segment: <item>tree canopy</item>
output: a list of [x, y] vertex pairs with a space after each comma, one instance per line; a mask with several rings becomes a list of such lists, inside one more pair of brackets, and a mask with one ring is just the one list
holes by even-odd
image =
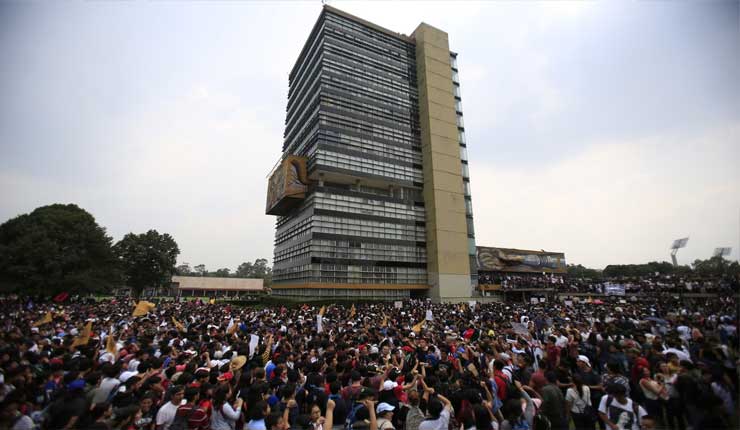
[[730, 276], [736, 276], [740, 275], [740, 264], [736, 261], [730, 261], [725, 259], [721, 256], [715, 256], [706, 260], [701, 260], [697, 259], [692, 265], [695, 273], [699, 275]]
[[137, 298], [145, 287], [160, 287], [169, 283], [172, 275], [175, 271], [176, 260], [180, 252], [177, 243], [169, 234], [160, 234], [155, 230], [150, 230], [146, 233], [140, 234], [129, 233], [120, 241], [114, 245], [114, 250], [118, 258], [124, 276], [125, 284], [131, 288]]
[[13, 218], [0, 225], [0, 289], [4, 292], [21, 292], [31, 294], [53, 294], [64, 291], [80, 293], [109, 291], [120, 279], [116, 270], [116, 260], [111, 248], [112, 240], [103, 227], [99, 226], [91, 214], [73, 204], [54, 204], [37, 208], [33, 212]]
[[569, 277], [574, 278], [578, 278], [597, 279], [602, 277], [602, 271], [600, 270], [588, 268], [580, 264], [576, 265], [567, 265], [567, 273]]

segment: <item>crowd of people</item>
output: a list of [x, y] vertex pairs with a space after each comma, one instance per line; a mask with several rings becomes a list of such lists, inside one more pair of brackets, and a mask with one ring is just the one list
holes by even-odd
[[566, 430], [737, 429], [738, 358], [737, 303], [731, 295], [720, 299], [695, 301], [647, 299], [610, 306], [581, 303], [502, 304], [498, 303], [433, 304], [425, 300], [347, 305], [272, 307], [237, 307], [224, 303], [180, 302], [153, 303], [133, 317], [134, 303], [126, 300], [49, 302], [13, 297], [0, 298], [0, 429], [242, 430]]
[[716, 276], [708, 277], [691, 275], [657, 274], [652, 276], [614, 277], [608, 277], [601, 279], [594, 279], [575, 277], [558, 274], [517, 274], [489, 272], [480, 272], [479, 277], [479, 285], [500, 285], [504, 290], [521, 289], [552, 289], [559, 292], [572, 293], [607, 294], [607, 285], [616, 285], [623, 286], [626, 294], [663, 294], [702, 293], [730, 294], [737, 291], [740, 287], [740, 279], [736, 277], [722, 277]]

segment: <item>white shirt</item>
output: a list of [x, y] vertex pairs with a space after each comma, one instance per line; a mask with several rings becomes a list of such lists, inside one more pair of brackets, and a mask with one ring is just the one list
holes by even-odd
[[[610, 421], [617, 424], [619, 430], [639, 430], [639, 423], [634, 414], [633, 401], [627, 397], [626, 404], [621, 404], [614, 398], [613, 398], [608, 411], [606, 406], [609, 395], [604, 395], [601, 399], [598, 411], [607, 415]], [[638, 406], [639, 419], [647, 415], [647, 412], [640, 406]]]
[[562, 335], [560, 335], [557, 339], [555, 343], [555, 345], [559, 347], [559, 348], [563, 348], [567, 347], [568, 343], [568, 338]]
[[565, 400], [571, 403], [571, 413], [584, 413], [585, 408], [591, 404], [590, 393], [590, 388], [584, 384], [582, 387], [581, 393], [578, 393], [574, 387], [568, 388], [566, 393]]
[[170, 426], [174, 420], [177, 411], [178, 405], [175, 405], [170, 401], [163, 405], [159, 410], [156, 416], [156, 423], [157, 427], [162, 426], [163, 430], [168, 430]]
[[119, 377], [119, 378], [121, 382], [126, 382], [127, 380], [133, 376], [134, 376], [138, 375], [138, 371], [125, 371], [124, 373], [123, 371]]
[[450, 417], [450, 408], [447, 406], [445, 406], [438, 419], [434, 420], [424, 420], [419, 426], [419, 430], [447, 430], [449, 425]]
[[94, 404], [101, 403], [107, 400], [112, 390], [119, 386], [121, 382], [115, 378], [111, 378], [105, 377], [101, 382], [99, 386], [93, 399]]

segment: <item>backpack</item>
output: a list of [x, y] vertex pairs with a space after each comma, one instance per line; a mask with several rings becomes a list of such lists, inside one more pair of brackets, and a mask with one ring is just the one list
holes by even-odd
[[358, 402], [353, 405], [348, 414], [345, 423], [345, 429], [347, 430], [351, 430], [353, 429], [353, 425], [356, 421], [357, 420], [356, 415], [360, 408], [361, 409], [364, 405]]
[[533, 430], [550, 430], [552, 426], [550, 420], [544, 415], [538, 412], [538, 413], [534, 415], [533, 420]]
[[171, 430], [187, 430], [189, 425], [189, 420], [193, 414], [197, 409], [197, 405], [194, 404], [189, 413], [184, 416], [176, 414], [175, 418], [169, 428]]

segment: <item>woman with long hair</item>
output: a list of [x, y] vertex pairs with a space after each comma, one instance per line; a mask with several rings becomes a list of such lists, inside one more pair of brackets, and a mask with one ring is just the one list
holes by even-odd
[[655, 417], [660, 422], [662, 422], [662, 401], [667, 400], [668, 398], [668, 393], [666, 388], [662, 383], [651, 377], [651, 373], [649, 368], [643, 366], [641, 378], [639, 381], [639, 385], [644, 397], [644, 405], [648, 415]]
[[229, 383], [218, 387], [214, 393], [213, 398], [213, 411], [211, 417], [211, 430], [235, 430], [237, 422], [241, 416], [241, 412], [243, 401], [241, 398], [237, 398], [233, 405], [230, 402], [233, 392]]
[[590, 388], [584, 384], [580, 375], [576, 374], [573, 378], [573, 386], [567, 389], [565, 398], [567, 405], [567, 414], [572, 417], [576, 430], [593, 430], [595, 422], [591, 401]]
[[246, 424], [246, 430], [266, 430], [265, 418], [269, 415], [271, 410], [269, 404], [264, 401], [258, 401], [251, 410], [251, 417], [250, 421]]

